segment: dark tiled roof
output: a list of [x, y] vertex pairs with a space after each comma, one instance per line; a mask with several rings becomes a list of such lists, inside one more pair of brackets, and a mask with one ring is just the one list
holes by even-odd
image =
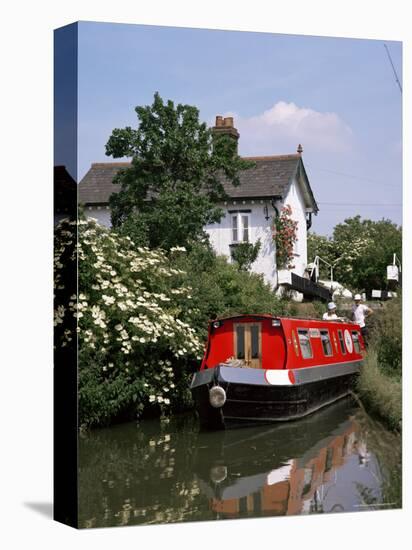
[[118, 192], [121, 186], [112, 183], [115, 176], [121, 168], [129, 168], [130, 164], [129, 162], [115, 162], [113, 163], [93, 163], [91, 167], [79, 184], [79, 202], [86, 205], [100, 204], [104, 204], [108, 203], [110, 195], [114, 192]]
[[[226, 192], [231, 199], [244, 198], [285, 196], [292, 179], [302, 165], [300, 154], [278, 156], [256, 157], [242, 157], [254, 162], [255, 166], [240, 173], [240, 185], [236, 187], [226, 180], [222, 181]], [[83, 204], [90, 205], [107, 203], [111, 194], [119, 190], [119, 186], [112, 183], [113, 178], [120, 169], [130, 166], [126, 161], [116, 163], [94, 163], [79, 185], [79, 201]], [[307, 197], [317, 211], [317, 206], [303, 167], [304, 178], [307, 183]]]
[[292, 179], [296, 172], [300, 157], [297, 155], [267, 156], [269, 157], [243, 157], [245, 160], [249, 160], [255, 163], [255, 167], [245, 170], [240, 173], [240, 185], [236, 188], [229, 182], [223, 181], [224, 187], [227, 194], [231, 198], [272, 197], [276, 195], [284, 195], [287, 190]]

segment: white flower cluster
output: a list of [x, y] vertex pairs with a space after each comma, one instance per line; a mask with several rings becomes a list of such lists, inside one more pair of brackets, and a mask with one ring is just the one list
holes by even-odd
[[[174, 379], [174, 374], [171, 361], [167, 360], [158, 360], [158, 370], [154, 375], [151, 384], [146, 384], [150, 391], [149, 400], [150, 403], [158, 403], [164, 405], [170, 405], [170, 393], [172, 393], [175, 388]], [[145, 365], [148, 366], [147, 362]]]
[[[145, 375], [146, 389], [151, 401], [168, 406], [175, 386], [172, 362], [163, 358], [169, 356], [175, 367], [183, 360], [200, 356], [203, 346], [197, 337], [195, 329], [190, 325], [190, 302], [192, 289], [183, 285], [185, 272], [171, 267], [171, 261], [163, 250], [152, 250], [143, 247], [135, 248], [130, 238], [122, 237], [90, 220], [81, 220], [77, 228], [78, 233], [77, 254], [80, 295], [72, 295], [66, 307], [77, 320], [80, 357], [83, 352], [94, 353], [99, 356], [104, 372], [111, 372], [126, 365], [126, 372], [133, 372], [133, 368], [155, 373], [150, 379]], [[55, 279], [58, 284], [63, 270], [63, 258], [69, 242], [73, 245], [73, 231], [72, 222], [63, 221], [55, 257]], [[61, 325], [67, 312], [64, 305], [58, 305], [55, 312], [55, 325]], [[173, 252], [185, 252], [184, 247], [174, 247]], [[63, 340], [68, 341], [73, 335], [64, 332]], [[151, 358], [149, 362], [143, 363], [147, 358]], [[130, 357], [130, 364], [125, 360]]]
[[367, 236], [355, 238], [341, 245], [340, 255], [335, 262], [335, 265], [339, 266], [340, 271], [343, 273], [351, 273], [355, 262], [362, 257], [367, 249], [373, 245], [372, 240]]
[[65, 307], [62, 305], [58, 305], [54, 312], [54, 326], [56, 326], [59, 324], [63, 323], [63, 321], [65, 313]]

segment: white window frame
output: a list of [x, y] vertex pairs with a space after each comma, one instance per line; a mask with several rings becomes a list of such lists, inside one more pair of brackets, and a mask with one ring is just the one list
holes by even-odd
[[[333, 350], [332, 343], [329, 331], [328, 329], [320, 329], [321, 345], [322, 345], [323, 353], [325, 357], [329, 357], [333, 356]], [[330, 353], [326, 353], [325, 347], [330, 349]], [[324, 340], [326, 340], [327, 344], [325, 345], [323, 344]]]
[[340, 350], [343, 355], [346, 355], [347, 352], [344, 339], [343, 331], [339, 329], [338, 332], [338, 338], [339, 342]]
[[351, 331], [352, 338], [354, 350], [357, 353], [361, 353], [361, 348], [359, 336], [359, 331], [358, 331], [354, 330], [356, 331]]
[[[250, 223], [251, 215], [248, 211], [248, 213], [241, 212], [231, 213], [231, 228], [230, 226], [231, 234], [231, 238], [232, 244], [239, 244], [245, 242], [251, 242], [251, 227]], [[247, 232], [247, 240], [244, 240], [243, 237], [244, 228], [242, 225], [242, 217], [246, 217], [248, 221]], [[234, 238], [234, 229], [236, 229], [237, 237], [236, 241]], [[234, 228], [233, 219], [236, 219], [236, 226]]]
[[[313, 359], [313, 350], [309, 330], [305, 328], [297, 328], [298, 337], [299, 345], [301, 353], [303, 359]], [[306, 353], [309, 351], [310, 355]], [[303, 336], [303, 338], [300, 337]]]

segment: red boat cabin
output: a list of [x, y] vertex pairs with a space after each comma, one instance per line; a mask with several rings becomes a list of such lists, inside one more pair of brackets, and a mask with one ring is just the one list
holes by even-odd
[[247, 315], [218, 319], [209, 323], [208, 342], [200, 370], [212, 368], [220, 364], [229, 364], [237, 361], [237, 366], [268, 370], [273, 369], [295, 369], [361, 360], [364, 344], [359, 326], [350, 322], [276, 317], [269, 315]]

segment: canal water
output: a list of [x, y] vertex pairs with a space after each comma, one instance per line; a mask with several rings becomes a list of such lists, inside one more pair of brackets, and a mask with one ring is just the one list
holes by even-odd
[[401, 439], [368, 416], [350, 396], [300, 421], [220, 432], [201, 432], [194, 414], [182, 415], [166, 421], [152, 420], [115, 426], [81, 435], [79, 443], [80, 464], [79, 477], [79, 523], [82, 528], [224, 519], [235, 518], [381, 510], [401, 507]]

